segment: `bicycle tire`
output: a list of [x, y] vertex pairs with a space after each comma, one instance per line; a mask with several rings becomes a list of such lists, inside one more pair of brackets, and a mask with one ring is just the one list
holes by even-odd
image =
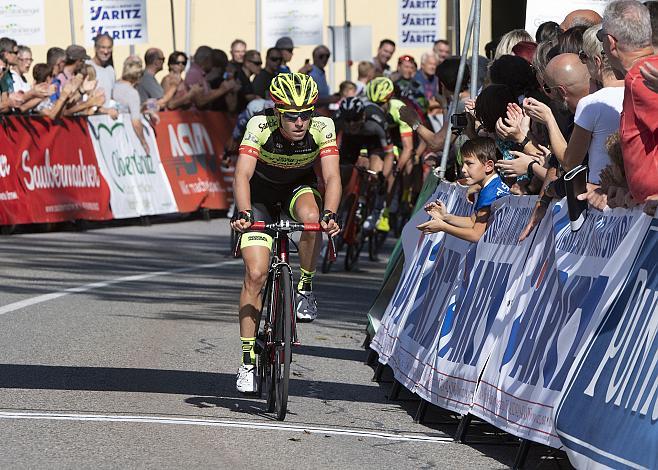
[[369, 257], [370, 261], [379, 261], [379, 253], [384, 243], [387, 236], [387, 232], [383, 232], [378, 230], [373, 230], [370, 234], [368, 238]]
[[321, 268], [321, 272], [324, 274], [328, 273], [331, 269], [331, 265], [332, 266], [334, 262], [329, 259], [329, 250], [327, 245], [323, 249], [323, 256]]
[[295, 314], [292, 293], [292, 277], [289, 265], [284, 265], [279, 267], [277, 274], [278, 278], [277, 307], [274, 332], [274, 337], [272, 373], [275, 396], [275, 409], [277, 420], [283, 421], [287, 413], [287, 409], [291, 356], [293, 315]]
[[356, 244], [351, 244], [347, 247], [344, 266], [346, 271], [352, 271], [356, 266], [358, 262], [363, 246], [364, 242], [363, 237], [364, 237], [364, 233], [359, 220], [359, 225], [355, 236], [356, 240]]
[[[276, 326], [272, 322], [269, 333], [265, 336], [265, 344], [262, 355], [263, 374], [262, 379], [265, 383], [265, 389], [267, 401], [267, 412], [271, 413], [275, 411], [276, 400], [275, 393], [273, 367], [273, 354], [274, 334], [272, 330]], [[275, 294], [278, 290], [277, 280], [272, 272], [270, 272], [266, 289], [267, 307], [268, 320], [273, 320], [276, 314], [277, 299], [275, 298]]]

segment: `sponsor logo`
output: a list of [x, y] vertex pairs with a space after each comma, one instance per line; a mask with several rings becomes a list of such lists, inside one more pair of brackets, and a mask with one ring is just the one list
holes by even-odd
[[82, 150], [78, 149], [79, 159], [79, 164], [51, 164], [50, 150], [46, 148], [44, 158], [44, 164], [29, 166], [30, 154], [28, 150], [25, 150], [22, 155], [22, 169], [28, 176], [23, 178], [26, 189], [30, 191], [42, 189], [67, 188], [99, 188], [101, 184], [101, 180], [96, 165], [86, 165], [83, 160]]

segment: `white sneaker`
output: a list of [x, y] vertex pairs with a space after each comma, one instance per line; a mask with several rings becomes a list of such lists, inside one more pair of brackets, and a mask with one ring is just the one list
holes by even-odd
[[317, 301], [313, 291], [297, 291], [296, 304], [297, 306], [296, 311], [297, 319], [302, 322], [311, 322], [317, 318]]
[[258, 381], [256, 375], [256, 369], [255, 365], [251, 364], [242, 364], [239, 369], [237, 374], [236, 387], [239, 392], [244, 393], [256, 393], [258, 390]]

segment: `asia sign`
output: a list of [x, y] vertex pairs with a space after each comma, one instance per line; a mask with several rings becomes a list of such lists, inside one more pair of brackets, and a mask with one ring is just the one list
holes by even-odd
[[85, 44], [91, 44], [96, 36], [106, 33], [112, 37], [115, 45], [128, 45], [144, 43], [148, 42], [146, 8], [146, 0], [84, 0], [84, 18]]
[[439, 19], [440, 5], [440, 0], [399, 0], [399, 40], [398, 45], [401, 47], [432, 47], [434, 42], [442, 37], [441, 35]]

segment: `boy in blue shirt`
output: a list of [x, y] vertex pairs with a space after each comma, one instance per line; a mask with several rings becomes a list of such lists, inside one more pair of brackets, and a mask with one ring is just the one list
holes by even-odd
[[494, 201], [509, 194], [509, 188], [496, 173], [495, 166], [498, 156], [496, 145], [493, 139], [486, 137], [478, 137], [464, 143], [461, 149], [463, 163], [462, 170], [466, 179], [466, 184], [475, 189], [477, 197], [472, 215], [468, 217], [458, 216], [448, 213], [444, 204], [439, 201], [426, 205], [425, 209], [432, 218], [428, 222], [418, 225], [417, 228], [427, 234], [441, 231], [470, 242], [477, 242], [485, 232], [488, 220], [491, 214], [491, 206]]

